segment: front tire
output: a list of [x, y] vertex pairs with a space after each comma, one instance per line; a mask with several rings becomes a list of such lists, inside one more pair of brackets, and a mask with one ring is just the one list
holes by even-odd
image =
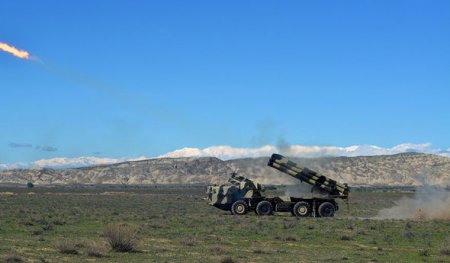
[[335, 206], [331, 203], [329, 202], [325, 202], [321, 204], [318, 209], [318, 212], [321, 217], [333, 217], [336, 209], [335, 210]]
[[239, 200], [235, 202], [234, 202], [231, 207], [231, 213], [234, 215], [243, 215], [247, 214], [247, 213], [249, 209], [247, 203], [243, 200]]
[[273, 212], [273, 208], [272, 204], [268, 201], [262, 201], [258, 203], [255, 210], [258, 215], [263, 216], [267, 216], [272, 214]]

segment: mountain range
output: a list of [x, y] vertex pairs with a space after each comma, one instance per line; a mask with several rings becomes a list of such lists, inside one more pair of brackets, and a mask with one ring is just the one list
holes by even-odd
[[[295, 184], [300, 182], [296, 179], [267, 166], [268, 157], [234, 159], [225, 161], [214, 157], [160, 158], [76, 168], [56, 169], [42, 168], [0, 170], [0, 183], [9, 183], [24, 184], [31, 182], [36, 185], [67, 184], [197, 184], [222, 183], [226, 181], [231, 173], [236, 171], [240, 174], [264, 184]], [[391, 155], [344, 157], [292, 158], [295, 162], [325, 175], [338, 181], [347, 183], [351, 185], [380, 185], [413, 186], [426, 184], [446, 186], [450, 183], [450, 158], [438, 155], [418, 153], [402, 153]]]

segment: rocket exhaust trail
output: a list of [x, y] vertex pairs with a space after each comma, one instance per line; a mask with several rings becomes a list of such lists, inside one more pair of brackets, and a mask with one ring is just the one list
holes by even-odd
[[14, 56], [22, 59], [31, 60], [37, 60], [37, 58], [35, 57], [30, 56], [29, 52], [25, 51], [26, 50], [21, 50], [13, 46], [3, 42], [0, 42], [0, 50], [1, 50]]
[[138, 109], [139, 111], [157, 118], [162, 121], [169, 123], [174, 123], [180, 126], [186, 127], [188, 126], [179, 112], [175, 113], [171, 112], [170, 110], [164, 109], [160, 106], [156, 107], [151, 107], [147, 101], [142, 99], [141, 94], [135, 94], [130, 91], [128, 91], [124, 94], [122, 89], [106, 83], [101, 82], [88, 76], [85, 76], [76, 72], [76, 71], [59, 66], [45, 63], [37, 57], [31, 56], [29, 52], [24, 50], [21, 50], [4, 42], [0, 42], [0, 50], [22, 59], [31, 60], [35, 62], [39, 62], [43, 67], [51, 73], [59, 76], [79, 86], [93, 90], [102, 95], [110, 99], [120, 102], [121, 105], [128, 104], [128, 106]]

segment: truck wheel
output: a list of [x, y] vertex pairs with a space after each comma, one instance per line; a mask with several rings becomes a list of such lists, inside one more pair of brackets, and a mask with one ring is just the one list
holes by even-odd
[[268, 201], [262, 201], [258, 203], [256, 207], [256, 212], [257, 214], [262, 216], [267, 215], [271, 215], [273, 212], [273, 208], [272, 204]]
[[302, 201], [298, 201], [294, 206], [292, 211], [293, 215], [297, 216], [298, 217], [306, 217], [310, 215], [311, 211], [310, 206], [307, 202]]
[[335, 207], [332, 203], [328, 202], [325, 202], [321, 204], [318, 209], [318, 212], [321, 217], [333, 217], [335, 212]]
[[243, 200], [239, 200], [235, 202], [234, 202], [231, 207], [231, 213], [234, 215], [245, 215], [248, 211], [248, 207], [247, 203]]

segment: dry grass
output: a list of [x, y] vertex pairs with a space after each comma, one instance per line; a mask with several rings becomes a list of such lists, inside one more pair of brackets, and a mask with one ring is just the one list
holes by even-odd
[[71, 254], [75, 255], [79, 253], [77, 249], [75, 244], [73, 242], [63, 239], [65, 240], [58, 240], [55, 245], [56, 249], [61, 253], [66, 254]]
[[193, 237], [185, 239], [182, 242], [182, 244], [186, 246], [190, 246], [192, 247], [196, 245], [196, 241], [195, 238], [191, 238]]
[[[100, 262], [284, 262], [312, 261], [329, 262], [448, 262], [448, 221], [432, 221], [374, 220], [369, 217], [377, 215], [379, 209], [392, 206], [397, 199], [414, 195], [408, 192], [354, 192], [349, 210], [343, 205], [335, 218], [308, 218], [294, 219], [289, 213], [277, 214], [271, 217], [259, 217], [254, 212], [240, 218], [209, 206], [202, 200], [203, 188], [167, 187], [158, 186], [158, 188], [129, 190], [130, 195], [100, 195], [101, 189], [83, 189], [35, 188], [37, 194], [29, 197], [24, 190], [13, 198], [0, 198], [0, 210], [3, 216], [0, 220], [0, 262], [5, 262], [5, 256], [17, 252], [21, 257], [16, 262], [83, 262], [91, 261]], [[131, 237], [133, 250], [138, 236], [137, 250], [141, 253], [122, 253], [113, 251], [107, 240], [106, 225], [114, 223], [113, 237], [122, 232]], [[55, 247], [55, 242], [65, 239], [71, 240], [78, 254], [62, 254]], [[44, 231], [43, 227], [51, 224], [54, 230]], [[414, 238], [408, 238], [408, 230], [414, 234]], [[119, 222], [129, 226], [115, 225]], [[426, 249], [420, 254], [420, 248]], [[120, 240], [125, 239], [119, 235]]]
[[86, 248], [86, 252], [88, 256], [93, 257], [99, 258], [106, 257], [107, 251], [106, 253], [105, 247], [102, 246], [92, 242], [93, 243], [88, 244]]
[[445, 242], [441, 247], [439, 251], [440, 253], [441, 254], [446, 256], [450, 256], [450, 242], [449, 241]]
[[14, 254], [9, 254], [4, 257], [4, 262], [9, 263], [15, 263], [24, 262], [22, 258], [22, 257], [18, 256], [20, 255]]
[[113, 251], [118, 252], [133, 252], [137, 251], [137, 234], [138, 232], [136, 227], [131, 226], [124, 224], [108, 224], [104, 230], [103, 235], [107, 242], [110, 246]]
[[234, 260], [230, 257], [226, 257], [224, 258], [219, 262], [224, 263], [234, 263], [238, 262]]

